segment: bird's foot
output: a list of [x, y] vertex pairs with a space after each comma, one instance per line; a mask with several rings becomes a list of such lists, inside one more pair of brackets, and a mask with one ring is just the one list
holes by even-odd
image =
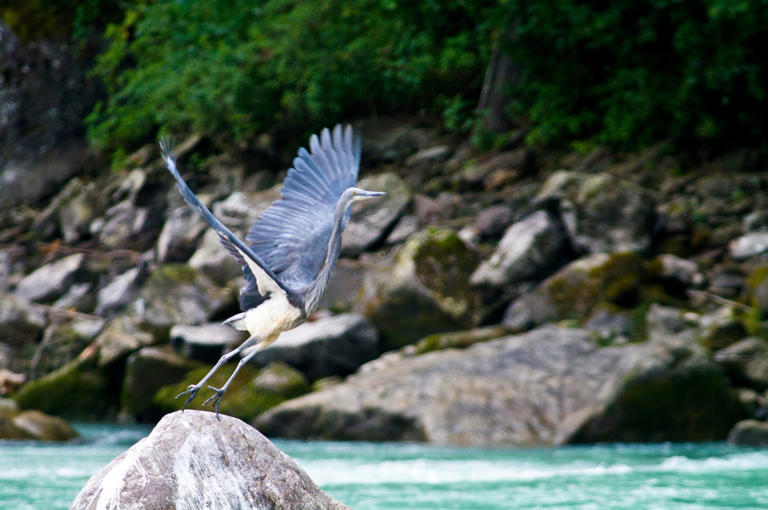
[[197, 385], [193, 384], [188, 386], [187, 390], [184, 391], [175, 396], [176, 399], [184, 395], [189, 395], [182, 407], [182, 412], [186, 408], [195, 397], [200, 389], [201, 389], [201, 385]]
[[219, 413], [219, 407], [221, 399], [226, 391], [226, 387], [222, 388], [216, 388], [212, 386], [209, 386], [209, 389], [213, 390], [214, 394], [204, 401], [203, 406], [211, 402], [215, 408], [216, 416], [217, 420], [220, 420]]

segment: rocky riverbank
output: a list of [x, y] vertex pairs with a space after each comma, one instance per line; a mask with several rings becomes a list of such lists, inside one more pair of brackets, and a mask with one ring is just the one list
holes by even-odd
[[[277, 436], [509, 444], [557, 444], [573, 442], [723, 439], [740, 419], [768, 419], [768, 333], [763, 319], [768, 308], [768, 187], [760, 159], [750, 151], [735, 152], [696, 166], [677, 158], [664, 143], [637, 154], [617, 155], [604, 150], [554, 155], [511, 142], [502, 150], [484, 153], [413, 118], [359, 121], [364, 136], [362, 188], [387, 190], [387, 197], [355, 208], [345, 236], [343, 254], [318, 314], [254, 359], [223, 399], [221, 411], [253, 423], [266, 433]], [[94, 168], [68, 179], [44, 199], [0, 210], [0, 357], [2, 390], [24, 408], [72, 418], [154, 421], [181, 406], [173, 396], [202, 375], [226, 347], [242, 339], [237, 332], [216, 324], [237, 311], [236, 294], [243, 282], [237, 266], [198, 217], [179, 198], [154, 146], [145, 146], [117, 170]], [[179, 145], [182, 166], [193, 187], [221, 220], [240, 235], [279, 194], [280, 172], [243, 150], [214, 151], [205, 139], [193, 136]], [[262, 144], [273, 155], [285, 149], [265, 137]], [[221, 369], [211, 384], [219, 386], [235, 366]]]

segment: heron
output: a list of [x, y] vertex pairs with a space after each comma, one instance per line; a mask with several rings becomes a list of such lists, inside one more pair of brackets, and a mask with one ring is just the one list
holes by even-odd
[[248, 338], [235, 348], [224, 354], [199, 382], [191, 385], [175, 398], [187, 395], [182, 411], [221, 366], [248, 348], [254, 347], [241, 358], [232, 374], [221, 388], [207, 386], [214, 392], [203, 404], [213, 403], [218, 418], [221, 399], [242, 367], [261, 351], [276, 341], [280, 333], [300, 325], [315, 311], [329, 281], [340, 254], [342, 234], [350, 218], [352, 203], [386, 194], [380, 191], [369, 191], [356, 187], [361, 155], [361, 134], [350, 126], [336, 125], [332, 131], [327, 128], [309, 138], [309, 151], [301, 147], [281, 187], [281, 198], [272, 203], [251, 226], [244, 242], [212, 214], [191, 190], [178, 171], [175, 152], [166, 139], [160, 142], [162, 158], [184, 200], [195, 209], [216, 233], [221, 244], [240, 263], [246, 284], [239, 291], [240, 312], [222, 323], [249, 333]]

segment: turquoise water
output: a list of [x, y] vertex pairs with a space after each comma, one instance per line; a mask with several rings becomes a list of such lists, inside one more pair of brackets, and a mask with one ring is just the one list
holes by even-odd
[[[415, 444], [277, 441], [277, 445], [296, 460], [333, 497], [357, 509], [506, 509], [516, 508], [581, 509], [663, 509], [768, 508], [768, 450], [738, 448], [720, 443], [698, 444], [604, 445], [555, 448], [505, 449], [462, 448]], [[148, 427], [123, 427], [111, 425], [78, 425], [84, 441], [60, 445], [45, 443], [0, 441], [0, 509], [66, 509], [89, 477], [149, 431]]]

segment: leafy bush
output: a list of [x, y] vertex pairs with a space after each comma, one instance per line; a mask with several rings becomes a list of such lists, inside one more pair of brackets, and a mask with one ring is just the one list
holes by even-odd
[[650, 1], [510, 0], [500, 2], [495, 18], [507, 28], [511, 43], [506, 48], [522, 69], [522, 80], [513, 87], [511, 111], [514, 116], [529, 116], [532, 124], [531, 141], [562, 142], [577, 138], [595, 138], [598, 142], [631, 149], [662, 138], [744, 143], [759, 141], [768, 126], [766, 95], [768, 65], [764, 55], [768, 42], [768, 3], [758, 0], [660, 0]]
[[127, 9], [123, 22], [108, 27], [109, 47], [99, 58], [94, 71], [107, 87], [107, 99], [99, 103], [88, 118], [90, 140], [103, 148], [131, 145], [155, 135], [158, 128], [176, 131], [224, 132], [236, 137], [278, 124], [309, 130], [346, 118], [381, 112], [439, 108], [445, 104], [456, 110], [456, 98], [477, 96], [491, 43], [482, 18], [486, 4], [467, 0], [410, 2], [363, 0], [349, 2], [333, 1], [268, 0], [260, 3], [247, 0], [190, 0], [183, 2], [161, 0]]

